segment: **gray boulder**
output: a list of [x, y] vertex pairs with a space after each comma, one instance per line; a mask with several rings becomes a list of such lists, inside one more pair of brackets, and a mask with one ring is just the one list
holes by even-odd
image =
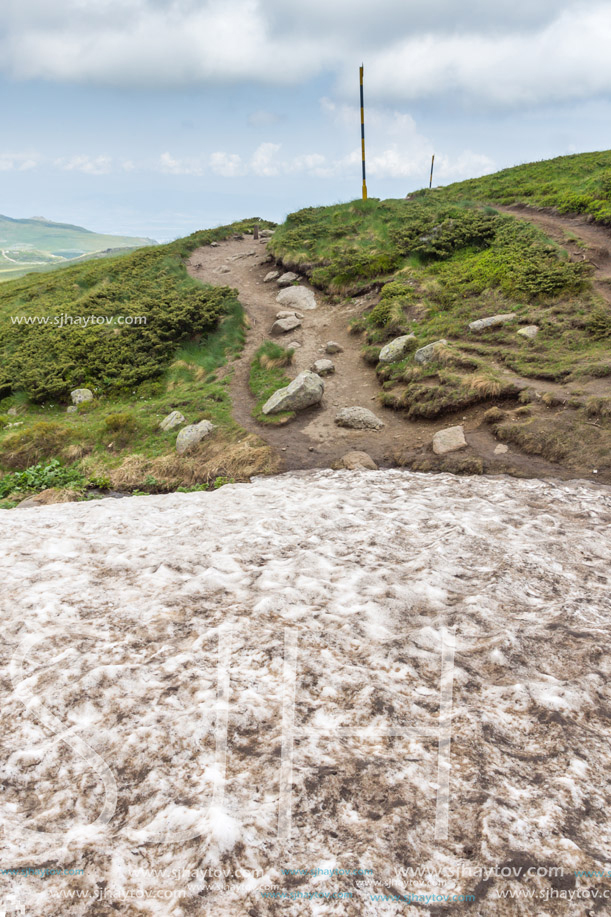
[[299, 280], [298, 275], [293, 272], [288, 271], [282, 274], [277, 280], [277, 284], [282, 287], [283, 286], [287, 286]]
[[539, 326], [535, 325], [529, 325], [519, 329], [516, 333], [530, 340], [534, 339], [537, 335], [539, 330]]
[[388, 364], [401, 360], [409, 348], [409, 341], [414, 340], [416, 335], [412, 334], [404, 335], [396, 338], [384, 346], [380, 352], [379, 358], [379, 362]]
[[278, 278], [279, 276], [279, 271], [275, 270], [268, 272], [264, 278], [263, 282], [266, 283], [270, 282]]
[[501, 314], [474, 321], [469, 324], [469, 331], [478, 332], [488, 328], [500, 326], [508, 322], [515, 320], [518, 317], [513, 313], [508, 313], [506, 314]]
[[219, 243], [215, 241], [213, 241], [210, 243], [211, 247], [219, 247]]
[[92, 391], [86, 388], [73, 390], [70, 394], [73, 404], [76, 405], [80, 404], [84, 402], [93, 400], [93, 395]]
[[376, 416], [373, 412], [366, 408], [360, 407], [348, 407], [340, 410], [335, 418], [335, 422], [338, 426], [353, 429], [380, 430], [384, 425], [384, 422]]
[[329, 375], [335, 372], [335, 367], [332, 361], [327, 359], [322, 359], [315, 362], [312, 367], [312, 372], [313, 372], [321, 376]]
[[339, 344], [333, 341], [329, 341], [325, 346], [325, 352], [328, 354], [334, 354], [343, 352], [343, 347]]
[[185, 427], [179, 432], [176, 441], [176, 450], [178, 454], [182, 454], [193, 446], [198, 443], [215, 429], [215, 426], [206, 419], [196, 424], [192, 424]]
[[283, 290], [277, 295], [276, 300], [280, 305], [295, 309], [311, 310], [316, 308], [317, 304], [314, 292], [306, 287], [295, 287], [291, 286]]
[[162, 420], [159, 425], [160, 429], [164, 431], [168, 431], [184, 423], [185, 423], [185, 417], [177, 410], [173, 411]]
[[301, 321], [294, 315], [290, 315], [286, 317], [276, 320], [272, 326], [271, 333], [276, 336], [290, 332], [301, 326]]
[[266, 415], [278, 413], [284, 411], [298, 411], [319, 403], [322, 399], [324, 391], [324, 382], [318, 375], [309, 371], [303, 371], [289, 385], [276, 391], [268, 400], [262, 408], [262, 413]]
[[462, 449], [466, 447], [467, 443], [465, 439], [463, 427], [460, 425], [444, 429], [434, 434], [433, 441], [433, 451], [438, 455], [442, 455]]
[[274, 235], [274, 230], [268, 229], [261, 229], [260, 232], [260, 236], [263, 238], [269, 238]]
[[415, 362], [419, 364], [426, 364], [435, 358], [437, 349], [447, 344], [446, 339], [441, 339], [431, 343], [415, 351], [414, 356]]
[[336, 468], [343, 468], [349, 470], [377, 470], [378, 467], [372, 458], [366, 452], [358, 451], [353, 451], [345, 454], [337, 464]]
[[287, 345], [287, 349], [291, 349], [295, 350], [300, 348], [302, 345], [301, 343], [296, 341], [292, 341]]

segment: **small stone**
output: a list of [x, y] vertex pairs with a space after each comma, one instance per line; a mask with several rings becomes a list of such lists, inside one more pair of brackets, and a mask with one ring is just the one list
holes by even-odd
[[77, 405], [71, 405], [67, 407], [66, 412], [69, 413], [77, 413], [78, 407], [77, 409]]
[[383, 347], [379, 355], [379, 362], [389, 364], [401, 360], [409, 348], [409, 341], [415, 339], [415, 335], [413, 334], [404, 335], [394, 339]]
[[268, 229], [264, 229], [260, 230], [260, 236], [263, 238], [269, 238], [274, 235], [274, 230]]
[[501, 314], [474, 321], [469, 324], [469, 330], [476, 332], [478, 332], [487, 328], [500, 326], [508, 322], [515, 320], [518, 317], [513, 313], [508, 313], [506, 314]]
[[301, 326], [302, 322], [293, 315], [290, 315], [285, 318], [279, 319], [272, 325], [271, 334], [276, 336], [290, 332]]
[[211, 247], [219, 247], [219, 243], [215, 241], [213, 241], [210, 243]]
[[433, 451], [438, 455], [444, 455], [466, 447], [467, 443], [465, 439], [463, 427], [460, 425], [444, 429], [437, 432], [433, 438]]
[[279, 271], [275, 270], [268, 272], [264, 278], [263, 282], [266, 283], [270, 282], [278, 278], [279, 276]]
[[353, 451], [345, 454], [337, 464], [337, 468], [343, 468], [349, 470], [377, 470], [378, 466], [370, 456], [366, 452], [358, 451]]
[[230, 272], [230, 268], [224, 265], [223, 265], [219, 267], [217, 272], [220, 273], [228, 273]]
[[318, 375], [323, 376], [331, 374], [335, 372], [335, 367], [332, 361], [327, 359], [322, 359], [315, 362], [312, 367], [312, 371]]
[[209, 420], [204, 420], [196, 424], [192, 424], [185, 427], [179, 432], [176, 441], [176, 450], [178, 454], [182, 454], [212, 432], [216, 428]]
[[444, 339], [439, 340], [431, 343], [415, 351], [414, 356], [415, 362], [419, 364], [426, 364], [434, 359], [438, 348], [445, 346], [448, 342]]
[[290, 316], [294, 316], [299, 319], [303, 319], [304, 314], [293, 310], [282, 310], [275, 315], [277, 319], [285, 318]]
[[343, 352], [343, 347], [339, 344], [333, 341], [326, 342], [325, 349], [326, 354], [334, 354]]
[[77, 405], [84, 402], [93, 400], [93, 395], [92, 391], [86, 388], [73, 390], [70, 394], [73, 404]]
[[295, 341], [291, 341], [287, 346], [287, 349], [290, 349], [294, 350], [298, 349], [302, 346], [299, 342]]
[[299, 280], [298, 275], [293, 272], [288, 271], [282, 274], [277, 280], [278, 286], [287, 286]]
[[14, 416], [18, 414], [18, 411], [16, 407], [12, 407], [8, 409], [8, 415]]
[[516, 333], [528, 339], [534, 339], [537, 335], [539, 330], [539, 326], [535, 325], [529, 325], [521, 328]]
[[160, 429], [164, 431], [168, 431], [184, 423], [185, 423], [185, 418], [180, 411], [173, 411], [162, 420], [159, 425]]
[[504, 454], [508, 452], [508, 446], [504, 444], [499, 444], [495, 447], [494, 452], [494, 454]]
[[357, 406], [344, 408], [339, 411], [335, 418], [335, 422], [338, 426], [345, 427], [352, 429], [361, 429], [378, 430], [384, 427], [384, 422], [380, 419], [369, 409]]

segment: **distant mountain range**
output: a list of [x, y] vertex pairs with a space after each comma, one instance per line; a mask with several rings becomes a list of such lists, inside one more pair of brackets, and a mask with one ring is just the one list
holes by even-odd
[[11, 279], [32, 271], [40, 271], [90, 258], [117, 254], [142, 247], [157, 244], [155, 239], [108, 235], [96, 233], [79, 226], [55, 222], [39, 216], [23, 219], [16, 219], [0, 214], [0, 280]]

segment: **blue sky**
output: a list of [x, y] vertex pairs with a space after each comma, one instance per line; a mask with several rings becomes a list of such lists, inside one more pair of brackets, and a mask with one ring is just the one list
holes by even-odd
[[12, 216], [41, 215], [103, 231], [170, 239], [200, 228], [255, 214], [277, 220], [298, 207], [347, 200], [360, 195], [358, 65], [364, 62], [369, 196], [399, 197], [427, 182], [431, 152], [436, 154], [436, 182], [443, 184], [525, 161], [611, 146], [611, 5], [587, 0], [474, 0], [470, 4], [448, 0], [349, 0], [312, 0], [306, 5], [285, 0], [59, 0], [5, 0], [0, 11], [0, 88], [3, 100], [3, 134], [0, 143], [1, 211]]

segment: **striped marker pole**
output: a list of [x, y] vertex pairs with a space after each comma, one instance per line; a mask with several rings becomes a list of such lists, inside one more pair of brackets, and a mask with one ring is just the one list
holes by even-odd
[[361, 122], [361, 139], [362, 161], [362, 199], [367, 200], [366, 172], [365, 159], [365, 143], [364, 120], [364, 106], [363, 83], [363, 76], [364, 68], [362, 64], [359, 69], [360, 83], [360, 100]]
[[433, 173], [435, 156], [433, 153], [432, 157], [431, 166], [430, 176], [429, 189], [433, 188], [432, 187]]

